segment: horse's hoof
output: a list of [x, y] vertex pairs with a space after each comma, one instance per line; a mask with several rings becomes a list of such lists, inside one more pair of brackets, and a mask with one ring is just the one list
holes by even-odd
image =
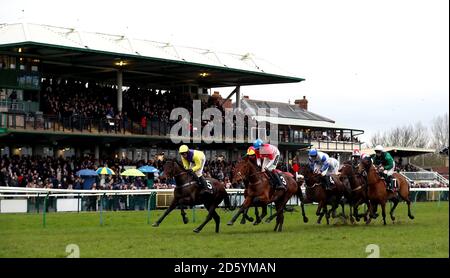
[[257, 221], [252, 224], [255, 226], [261, 223], [261, 222], [260, 222]]
[[308, 223], [309, 219], [306, 217], [303, 218], [304, 223]]
[[183, 221], [184, 224], [188, 224], [189, 222], [188, 218], [184, 218]]
[[231, 226], [235, 223], [231, 222], [228, 222], [227, 225], [229, 226]]
[[415, 217], [412, 215], [408, 215], [411, 220], [413, 220]]
[[153, 222], [152, 227], [158, 227], [159, 225], [159, 223], [154, 223]]
[[200, 229], [197, 228], [193, 230], [193, 232], [198, 233], [200, 232]]
[[250, 222], [253, 222], [255, 220], [251, 217], [250, 216], [247, 220]]
[[241, 220], [240, 223], [241, 225], [242, 223], [242, 225], [246, 223], [246, 221], [245, 220]]

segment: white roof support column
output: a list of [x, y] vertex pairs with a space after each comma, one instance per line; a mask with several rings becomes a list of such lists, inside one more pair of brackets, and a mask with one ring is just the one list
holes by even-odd
[[121, 70], [118, 70], [117, 73], [117, 112], [121, 112], [123, 107], [123, 95], [122, 91], [123, 83], [123, 74]]

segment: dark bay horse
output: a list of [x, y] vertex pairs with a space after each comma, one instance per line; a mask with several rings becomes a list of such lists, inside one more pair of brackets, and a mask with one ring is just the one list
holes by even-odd
[[[373, 164], [371, 159], [362, 159], [358, 167], [359, 173], [366, 173], [367, 177], [368, 193], [370, 216], [374, 219], [378, 204], [380, 205], [382, 210], [383, 224], [386, 225], [386, 216], [385, 207], [388, 200], [392, 201], [393, 205], [390, 211], [390, 216], [392, 221], [395, 222], [394, 211], [401, 199], [407, 202], [408, 209], [408, 215], [410, 219], [415, 219], [411, 212], [410, 206], [411, 202], [409, 198], [410, 184], [403, 176], [394, 172], [393, 177], [398, 181], [398, 188], [395, 192], [387, 191], [385, 180], [381, 178], [377, 172], [376, 168]], [[366, 223], [370, 223], [370, 217]]]
[[[305, 203], [310, 203], [317, 202], [318, 206], [316, 211], [316, 215], [319, 216], [317, 223], [320, 224], [324, 215], [326, 218], [327, 224], [329, 224], [330, 213], [335, 211], [337, 207], [341, 204], [342, 198], [346, 192], [346, 188], [343, 182], [337, 176], [333, 175], [333, 179], [335, 186], [333, 190], [327, 192], [322, 185], [323, 181], [323, 177], [319, 174], [314, 173], [307, 164], [303, 164], [300, 168], [300, 173], [303, 177], [305, 185], [305, 199], [302, 201]], [[328, 210], [327, 206], [329, 204], [332, 206], [330, 210]], [[345, 217], [345, 215], [343, 207], [343, 213]]]
[[367, 222], [369, 209], [363, 215], [358, 214], [358, 206], [364, 203], [368, 206], [366, 207], [369, 208], [369, 201], [367, 195], [367, 186], [365, 177], [357, 173], [353, 167], [351, 161], [346, 161], [343, 165], [339, 170], [341, 179], [348, 179], [350, 186], [351, 190], [350, 194], [347, 195], [347, 199], [349, 203], [350, 209], [350, 213], [349, 217], [352, 224], [355, 222], [355, 218], [359, 222], [361, 215]]
[[[241, 160], [235, 167], [233, 171], [233, 182], [240, 182], [246, 179], [248, 180], [247, 193], [244, 202], [238, 211], [228, 223], [228, 225], [232, 225], [240, 215], [242, 213], [251, 206], [260, 206], [264, 207], [273, 202], [275, 203], [276, 213], [276, 224], [274, 230], [275, 231], [281, 232], [284, 220], [284, 209], [286, 204], [295, 193], [301, 200], [304, 200], [300, 186], [302, 185], [295, 181], [293, 177], [285, 173], [281, 173], [282, 177], [286, 183], [286, 190], [274, 190], [270, 183], [269, 179], [266, 174], [258, 170], [258, 166], [247, 160]], [[303, 202], [301, 202], [302, 212], [304, 222], [306, 223], [308, 219], [305, 214], [304, 209]]]
[[231, 206], [228, 194], [223, 183], [213, 179], [207, 179], [207, 182], [211, 184], [213, 188], [213, 193], [211, 194], [202, 193], [193, 176], [176, 160], [170, 160], [165, 163], [163, 172], [164, 174], [163, 178], [175, 178], [176, 186], [174, 190], [174, 197], [172, 202], [169, 207], [157, 221], [152, 225], [155, 227], [159, 226], [160, 224], [169, 213], [179, 205], [181, 208], [181, 213], [183, 221], [186, 225], [188, 223], [188, 219], [184, 210], [184, 206], [194, 206], [203, 204], [208, 213], [208, 214], [204, 222], [193, 231], [199, 233], [208, 222], [212, 219], [214, 219], [216, 225], [215, 230], [218, 234], [220, 223], [220, 216], [217, 214], [216, 209], [223, 200], [226, 208], [230, 208]]

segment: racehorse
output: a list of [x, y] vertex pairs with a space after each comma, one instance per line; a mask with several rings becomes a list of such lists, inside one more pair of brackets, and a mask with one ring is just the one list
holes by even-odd
[[[274, 230], [275, 231], [281, 232], [284, 220], [284, 208], [289, 199], [295, 194], [303, 201], [303, 196], [300, 188], [301, 184], [297, 183], [291, 175], [284, 173], [282, 173], [280, 177], [285, 185], [287, 190], [275, 190], [271, 185], [269, 179], [266, 174], [258, 170], [258, 166], [246, 159], [239, 162], [235, 167], [233, 171], [233, 183], [237, 183], [247, 179], [248, 180], [247, 193], [244, 202], [238, 211], [228, 223], [228, 225], [232, 225], [240, 215], [242, 213], [251, 206], [265, 206], [273, 202], [275, 203], [276, 213], [276, 224]], [[308, 219], [305, 214], [303, 202], [301, 202], [303, 221], [306, 223]], [[261, 220], [264, 216], [262, 214]]]
[[[368, 208], [364, 214], [360, 215], [358, 213], [358, 206], [364, 203], [368, 206], [366, 207], [369, 208], [369, 201], [367, 197], [367, 186], [365, 178], [362, 175], [355, 173], [354, 169], [352, 165], [351, 161], [345, 161], [339, 171], [341, 179], [347, 179], [349, 183], [351, 188], [351, 192], [347, 196], [347, 200], [349, 201], [350, 211], [350, 215], [349, 215], [351, 223], [353, 224], [355, 220], [359, 222], [361, 215], [367, 222], [368, 213], [369, 212]], [[354, 219], [353, 214], [355, 217]]]
[[[395, 192], [387, 191], [385, 180], [381, 178], [377, 172], [376, 168], [373, 164], [371, 159], [364, 159], [359, 163], [358, 170], [360, 174], [366, 173], [367, 177], [369, 208], [371, 218], [376, 218], [375, 214], [377, 209], [378, 204], [380, 204], [382, 210], [383, 224], [386, 225], [385, 217], [386, 217], [385, 207], [388, 200], [392, 201], [393, 205], [390, 211], [390, 216], [392, 221], [395, 222], [394, 211], [401, 199], [407, 202], [408, 210], [408, 215], [410, 219], [414, 219], [414, 217], [411, 213], [411, 208], [410, 206], [411, 202], [409, 198], [410, 186], [409, 182], [401, 175], [397, 173], [392, 174], [397, 181], [399, 186]], [[370, 224], [370, 218], [365, 223]]]
[[[326, 218], [327, 224], [329, 224], [330, 213], [335, 211], [340, 203], [342, 207], [344, 218], [345, 216], [343, 204], [341, 200], [346, 190], [346, 188], [342, 181], [335, 175], [332, 176], [335, 186], [333, 190], [327, 192], [323, 186], [321, 186], [323, 182], [323, 178], [330, 178], [328, 177], [323, 177], [319, 174], [313, 172], [307, 164], [303, 164], [300, 168], [300, 173], [303, 177], [305, 185], [305, 192], [306, 198], [302, 201], [305, 203], [310, 203], [317, 202], [318, 206], [316, 211], [316, 215], [319, 216], [317, 223], [320, 224], [324, 215]], [[333, 207], [328, 211], [327, 204], [329, 204]]]
[[220, 217], [215, 210], [223, 200], [226, 208], [231, 208], [230, 200], [223, 183], [215, 179], [207, 179], [207, 183], [212, 186], [213, 192], [212, 194], [202, 193], [193, 174], [185, 170], [183, 166], [176, 160], [170, 160], [165, 163], [162, 178], [175, 178], [176, 186], [174, 190], [174, 197], [169, 207], [157, 221], [152, 225], [155, 227], [159, 226], [160, 224], [169, 213], [179, 205], [181, 208], [181, 215], [184, 223], [188, 224], [188, 219], [184, 210], [184, 206], [204, 205], [208, 212], [208, 214], [204, 222], [193, 231], [199, 233], [208, 222], [212, 219], [214, 219], [216, 225], [215, 232], [218, 233], [220, 224]]

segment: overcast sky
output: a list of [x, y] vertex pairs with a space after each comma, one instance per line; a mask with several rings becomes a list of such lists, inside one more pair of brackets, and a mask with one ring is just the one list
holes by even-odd
[[[269, 61], [295, 76], [305, 78], [304, 82], [295, 84], [242, 87], [241, 91], [252, 98], [288, 102], [306, 96], [309, 101], [309, 110], [335, 120], [339, 123], [366, 131], [365, 141], [375, 132], [419, 121], [428, 125], [433, 118], [449, 111], [449, 0], [434, 0], [318, 1], [238, 1], [234, 0], [220, 1], [194, 0], [128, 1], [50, 1], [0, 0], [0, 23], [10, 23], [23, 21], [67, 27], [77, 27], [83, 30], [128, 35], [132, 37], [171, 42], [177, 44], [245, 54], [250, 52]], [[228, 95], [232, 88], [221, 89], [222, 95]]]

